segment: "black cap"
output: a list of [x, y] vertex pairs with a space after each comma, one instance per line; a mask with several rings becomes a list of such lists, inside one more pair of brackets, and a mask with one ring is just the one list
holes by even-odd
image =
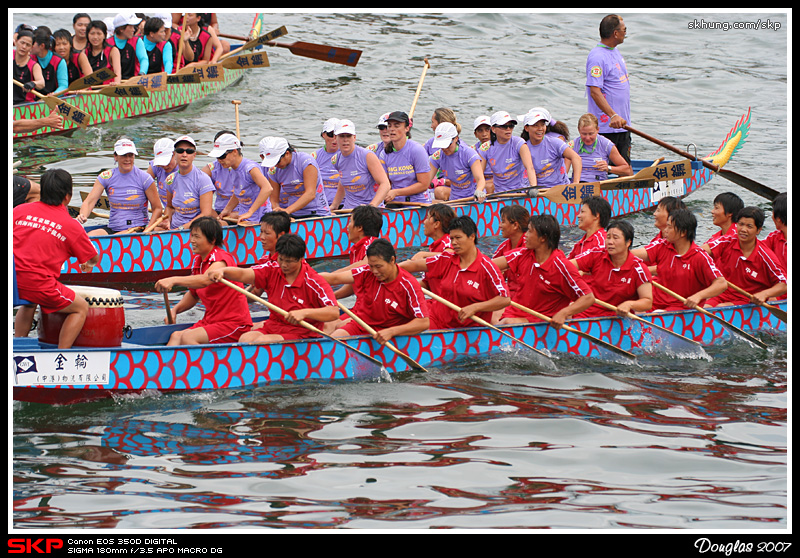
[[403, 122], [407, 125], [411, 124], [410, 123], [407, 113], [400, 111], [394, 111], [388, 115], [386, 121], [398, 121]]

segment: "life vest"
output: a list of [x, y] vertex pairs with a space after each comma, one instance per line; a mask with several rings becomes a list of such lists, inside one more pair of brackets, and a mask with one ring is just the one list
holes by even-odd
[[111, 48], [116, 48], [120, 51], [121, 77], [122, 80], [126, 80], [139, 74], [139, 61], [136, 52], [136, 44], [140, 37], [134, 37], [128, 40], [122, 49], [116, 46], [116, 41], [115, 37], [110, 37], [107, 42]]
[[58, 67], [62, 60], [62, 58], [53, 53], [52, 54], [47, 65], [42, 67], [42, 72], [45, 84], [44, 87], [39, 91], [43, 94], [47, 95], [55, 91], [58, 87]]
[[[13, 79], [23, 84], [33, 80], [33, 67], [36, 62], [33, 56], [29, 57], [28, 63], [23, 66], [18, 66], [14, 61], [14, 52], [12, 52], [12, 71]], [[23, 89], [17, 85], [13, 85], [13, 104], [18, 104], [26, 102], [31, 102], [35, 100], [33, 92], [24, 93]]]

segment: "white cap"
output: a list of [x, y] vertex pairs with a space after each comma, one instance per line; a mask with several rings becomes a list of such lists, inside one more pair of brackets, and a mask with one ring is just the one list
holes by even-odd
[[174, 151], [175, 141], [169, 138], [161, 138], [154, 143], [154, 157], [152, 161], [152, 165], [162, 166], [167, 164], [171, 161]]
[[512, 122], [516, 123], [516, 121], [508, 112], [502, 111], [498, 111], [491, 115], [490, 122], [490, 126], [502, 125], [507, 123]]
[[137, 17], [135, 13], [120, 13], [114, 17], [113, 21], [113, 25], [114, 29], [127, 25], [138, 25], [142, 20], [138, 17]]
[[197, 146], [195, 140], [191, 137], [187, 135], [183, 135], [181, 136], [175, 140], [174, 145], [177, 145], [178, 143], [185, 142], [189, 143], [196, 148]]
[[456, 126], [449, 122], [443, 122], [436, 127], [434, 134], [434, 138], [432, 143], [432, 147], [437, 148], [445, 148], [449, 146], [454, 138], [458, 136], [458, 132]]
[[232, 134], [227, 133], [219, 136], [215, 141], [212, 149], [208, 155], [213, 158], [217, 158], [230, 151], [241, 148], [241, 144], [238, 138]]
[[531, 125], [541, 120], [545, 120], [548, 125], [550, 124], [551, 120], [551, 116], [549, 112], [545, 109], [540, 107], [534, 107], [523, 116], [521, 118], [523, 122], [523, 125]]
[[168, 29], [172, 28], [173, 22], [171, 13], [158, 12], [160, 13], [153, 13], [152, 17], [161, 19], [165, 25]]
[[387, 112], [382, 115], [379, 119], [377, 126], [387, 125], [389, 115], [392, 114]]
[[330, 118], [324, 122], [322, 129], [322, 133], [329, 132], [334, 132], [337, 125], [340, 119], [334, 118]]
[[263, 157], [262, 166], [267, 167], [274, 167], [282, 156], [285, 154], [289, 147], [288, 143], [284, 138], [268, 136], [259, 141], [259, 152]]
[[139, 155], [138, 154], [135, 144], [130, 139], [126, 138], [121, 138], [115, 143], [114, 148], [114, 155], [123, 155], [131, 153], [135, 155]]
[[483, 125], [487, 125], [491, 126], [491, 121], [489, 116], [485, 115], [481, 115], [474, 120], [473, 126], [473, 130], [476, 130], [479, 126]]
[[345, 134], [349, 134], [356, 135], [355, 127], [352, 121], [344, 119], [338, 122], [334, 131], [335, 135]]

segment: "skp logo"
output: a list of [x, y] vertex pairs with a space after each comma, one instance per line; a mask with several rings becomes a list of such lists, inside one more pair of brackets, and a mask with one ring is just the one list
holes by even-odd
[[8, 553], [11, 554], [23, 553], [28, 554], [38, 553], [39, 554], [50, 554], [53, 550], [63, 548], [63, 542], [61, 539], [49, 538], [29, 539], [31, 538], [14, 538], [8, 540]]

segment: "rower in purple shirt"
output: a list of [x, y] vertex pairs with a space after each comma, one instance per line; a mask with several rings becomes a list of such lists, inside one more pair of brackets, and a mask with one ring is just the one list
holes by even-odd
[[429, 189], [431, 181], [431, 171], [427, 152], [422, 145], [410, 139], [409, 132], [411, 127], [408, 115], [401, 111], [394, 111], [387, 118], [387, 123], [390, 141], [380, 155], [391, 183], [391, 188], [386, 197], [385, 202], [394, 201], [427, 203], [431, 201]]
[[332, 159], [332, 165], [339, 175], [339, 184], [337, 193], [333, 200], [332, 207], [338, 208], [341, 203], [343, 209], [351, 209], [361, 205], [383, 206], [383, 201], [391, 188], [391, 184], [384, 168], [378, 156], [373, 152], [356, 144], [356, 131], [353, 122], [345, 119], [338, 122], [335, 131], [339, 151]]
[[482, 144], [479, 150], [479, 154], [486, 162], [486, 169], [491, 171], [493, 177], [494, 193], [498, 193], [522, 189], [531, 186], [537, 186], [536, 178], [529, 151], [524, 140], [518, 136], [513, 136], [513, 130], [518, 122], [507, 111], [497, 111], [490, 118], [490, 123], [492, 130], [491, 140]]

